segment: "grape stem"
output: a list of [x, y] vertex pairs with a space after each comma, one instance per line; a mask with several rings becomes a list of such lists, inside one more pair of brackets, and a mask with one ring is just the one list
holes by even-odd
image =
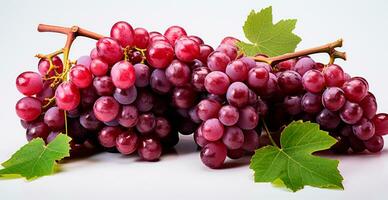
[[338, 51], [334, 48], [341, 47], [342, 47], [343, 41], [342, 39], [339, 39], [335, 41], [327, 44], [312, 48], [302, 50], [291, 53], [287, 53], [282, 55], [273, 57], [268, 57], [270, 58], [261, 55], [253, 57], [254, 60], [260, 62], [265, 62], [271, 65], [274, 65], [280, 62], [291, 59], [312, 54], [321, 53], [325, 53], [329, 54], [330, 58], [330, 64], [332, 64], [336, 58], [340, 58], [341, 59], [346, 60], [346, 53], [344, 52]]
[[278, 147], [278, 146], [273, 139], [271, 135], [271, 133], [268, 128], [265, 121], [263, 119], [262, 122], [264, 129], [268, 136], [268, 137], [270, 140], [273, 146]]

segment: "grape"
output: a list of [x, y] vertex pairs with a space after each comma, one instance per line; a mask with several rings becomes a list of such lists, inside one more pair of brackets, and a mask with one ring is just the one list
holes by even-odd
[[331, 149], [333, 151], [336, 153], [340, 154], [344, 154], [348, 152], [350, 146], [349, 139], [347, 137], [341, 136], [334, 136], [334, 137], [337, 141], [337, 143], [332, 146]]
[[245, 151], [242, 149], [237, 149], [233, 150], [228, 150], [227, 152], [227, 156], [231, 159], [238, 159], [244, 156], [245, 155]]
[[62, 133], [59, 131], [53, 131], [51, 132], [50, 132], [46, 139], [46, 143], [50, 143], [52, 141], [60, 134]]
[[186, 84], [190, 81], [190, 68], [184, 63], [178, 60], [174, 60], [166, 69], [165, 71], [167, 79], [175, 86], [182, 86]]
[[76, 65], [72, 67], [69, 73], [70, 81], [79, 88], [86, 88], [90, 86], [92, 82], [92, 73], [87, 68], [82, 65]]
[[202, 162], [207, 166], [214, 169], [219, 168], [221, 167], [224, 162], [226, 158], [227, 153], [227, 149], [223, 143], [219, 142], [213, 142], [206, 144], [202, 149], [200, 155]]
[[43, 82], [41, 77], [38, 73], [29, 71], [25, 72], [24, 72], [17, 77], [16, 80], [16, 86], [19, 92], [27, 96], [29, 96], [37, 94], [43, 90]]
[[103, 76], [107, 74], [109, 67], [109, 65], [104, 61], [102, 59], [96, 58], [91, 61], [90, 68], [91, 73], [96, 76]]
[[194, 41], [199, 45], [205, 44], [204, 43], [204, 42], [201, 38], [197, 36], [191, 35], [192, 36], [188, 36], [188, 38]]
[[243, 146], [244, 142], [244, 136], [243, 132], [240, 128], [232, 126], [233, 127], [227, 127], [223, 136], [222, 140], [225, 145], [228, 149], [233, 150], [238, 149]]
[[200, 49], [198, 44], [194, 41], [190, 39], [186, 38], [182, 38], [175, 41], [175, 54], [178, 59], [184, 62], [192, 62], [193, 60], [198, 58], [200, 54]]
[[132, 103], [136, 100], [137, 94], [137, 92], [136, 87], [133, 86], [127, 89], [122, 89], [116, 88], [115, 92], [114, 92], [113, 96], [120, 104], [124, 105], [128, 105]]
[[345, 81], [344, 78], [344, 73], [341, 67], [337, 65], [333, 64], [324, 68], [322, 72], [325, 78], [326, 85], [329, 87], [341, 87]]
[[300, 74], [302, 76], [308, 71], [315, 68], [315, 62], [309, 57], [301, 57], [303, 58], [299, 58], [293, 67], [294, 68], [290, 68]]
[[144, 57], [140, 51], [134, 50], [130, 52], [129, 51], [128, 60], [129, 61], [134, 64], [136, 64], [141, 63], [144, 59]]
[[120, 125], [118, 121], [115, 119], [107, 122], [103, 122], [104, 124], [108, 126], [115, 127]]
[[156, 125], [156, 120], [154, 114], [150, 113], [144, 113], [146, 114], [142, 114], [138, 117], [138, 121], [136, 125], [136, 129], [141, 133], [143, 134], [147, 134], [153, 131]]
[[326, 129], [324, 130], [330, 129], [328, 130], [336, 128], [340, 123], [341, 121], [340, 117], [335, 113], [332, 112], [326, 109], [324, 109], [317, 115], [316, 120], [319, 125], [320, 123], [321, 128]]
[[275, 94], [276, 92], [280, 90], [278, 84], [277, 78], [274, 74], [270, 73], [269, 76], [269, 78], [265, 86], [258, 91], [257, 92], [261, 95], [267, 97], [269, 97]]
[[116, 144], [116, 138], [119, 137], [117, 136], [123, 132], [118, 127], [114, 127], [106, 126], [98, 133], [98, 139], [100, 144], [105, 147], [108, 148], [114, 147]]
[[237, 108], [233, 106], [229, 105], [224, 105], [226, 106], [221, 107], [220, 111], [219, 109], [218, 117], [221, 123], [225, 125], [226, 126], [231, 126], [235, 125], [238, 121], [239, 117], [239, 113]]
[[237, 56], [238, 52], [237, 48], [233, 45], [225, 44], [220, 44], [216, 50], [217, 51], [225, 53], [230, 59], [231, 60], [235, 60]]
[[36, 98], [41, 101], [44, 106], [46, 104], [50, 102], [47, 100], [51, 98], [54, 97], [55, 91], [55, 89], [50, 86], [52, 84], [48, 82], [45, 82], [43, 86], [43, 88], [40, 92], [36, 94]]
[[243, 62], [246, 66], [248, 71], [251, 70], [251, 69], [256, 67], [256, 62], [252, 59], [248, 57], [242, 57], [238, 59]]
[[347, 100], [358, 103], [359, 102], [367, 95], [368, 90], [368, 86], [363, 81], [356, 78], [349, 79], [351, 80], [346, 81], [342, 87], [343, 90], [346, 98], [347, 98]]
[[56, 90], [55, 95], [56, 103], [59, 108], [66, 111], [75, 109], [78, 105], [80, 102], [80, 93], [77, 87], [71, 82], [64, 82], [60, 84]]
[[146, 112], [150, 111], [153, 107], [155, 101], [154, 97], [151, 92], [150, 92], [147, 90], [141, 90], [138, 94], [137, 98], [135, 102], [136, 107], [137, 107], [140, 112]]
[[89, 70], [90, 70], [90, 65], [92, 61], [93, 60], [89, 57], [91, 56], [82, 56], [78, 58], [76, 62], [77, 65], [79, 65], [83, 66]]
[[118, 122], [121, 126], [126, 127], [134, 127], [136, 124], [138, 120], [138, 111], [136, 107], [131, 105], [126, 105], [128, 106], [123, 106], [118, 116], [117, 115]]
[[85, 129], [90, 130], [99, 130], [101, 128], [102, 124], [96, 117], [93, 111], [94, 110], [91, 110], [86, 112], [82, 114], [81, 113], [80, 119], [80, 123]]
[[65, 123], [64, 115], [64, 111], [60, 110], [59, 108], [54, 106], [47, 110], [44, 116], [44, 123], [48, 125], [52, 130], [60, 130], [64, 127]]
[[121, 154], [128, 155], [136, 151], [138, 143], [138, 137], [134, 132], [127, 131], [120, 133], [116, 138], [116, 147], [117, 149]]
[[136, 79], [135, 75], [135, 71], [134, 68], [131, 63], [130, 63], [126, 61], [120, 61], [113, 66], [111, 70], [111, 76], [113, 84], [118, 88], [123, 89], [127, 89], [135, 84], [135, 79]]
[[151, 36], [149, 43], [150, 44], [160, 41], [165, 42], [169, 44], [169, 42], [167, 38], [165, 36], [161, 35], [156, 35], [152, 37]]
[[241, 41], [233, 37], [229, 36], [227, 37], [225, 37], [221, 42], [221, 44], [228, 44], [234, 46], [239, 42]]
[[375, 134], [378, 135], [384, 135], [388, 134], [388, 114], [382, 113], [380, 113], [375, 116], [374, 117], [372, 120], [375, 126]]
[[156, 31], [151, 31], [153, 32], [149, 32], [149, 34], [150, 38], [151, 38], [157, 35], [163, 35], [161, 33]]
[[373, 153], [380, 152], [383, 148], [384, 144], [384, 140], [383, 140], [382, 136], [376, 135], [365, 141], [364, 140], [364, 144], [366, 148], [368, 151]]
[[364, 141], [369, 139], [374, 136], [375, 132], [375, 127], [373, 123], [373, 122], [370, 121], [364, 118], [365, 119], [362, 119], [356, 124], [352, 126], [354, 135], [360, 139], [360, 140], [364, 140]]
[[195, 106], [191, 108], [188, 113], [189, 117], [191, 120], [192, 121], [195, 123], [201, 123], [201, 120], [198, 115], [198, 108], [199, 107]]
[[49, 128], [45, 123], [41, 122], [35, 122], [37, 123], [33, 123], [27, 130], [26, 135], [28, 141], [32, 141], [31, 140], [39, 137], [45, 140], [49, 134], [50, 130]]
[[316, 94], [310, 93], [306, 93], [302, 98], [301, 102], [302, 110], [308, 113], [315, 113], [319, 112], [322, 108], [321, 100], [321, 96]]
[[244, 83], [240, 82], [233, 82], [229, 87], [226, 94], [226, 97], [229, 104], [235, 106], [239, 108], [247, 105], [249, 100], [249, 89]]
[[227, 65], [226, 69], [226, 73], [232, 81], [244, 81], [247, 79], [248, 75], [248, 69], [244, 62], [243, 62], [240, 60], [235, 60], [233, 61]]
[[39, 73], [43, 76], [46, 76], [51, 77], [55, 75], [55, 72], [60, 73], [64, 72], [63, 71], [63, 64], [61, 60], [58, 56], [54, 56], [52, 59], [52, 63], [55, 67], [49, 73], [48, 71], [50, 68], [50, 63], [48, 59], [44, 58], [40, 59], [39, 63], [38, 64], [38, 69]]
[[91, 59], [95, 59], [99, 58], [99, 57], [98, 53], [97, 48], [93, 48], [90, 53], [90, 55]]
[[337, 111], [342, 108], [346, 101], [346, 99], [344, 95], [344, 93], [341, 88], [335, 87], [327, 87], [322, 96], [322, 103], [325, 108], [331, 111]]
[[19, 118], [25, 121], [29, 122], [34, 120], [38, 118], [42, 111], [42, 106], [41, 102], [37, 99], [33, 97], [24, 97], [18, 101], [15, 106], [16, 112]]
[[151, 138], [145, 138], [140, 141], [139, 149], [138, 147], [138, 153], [141, 158], [148, 161], [154, 161], [159, 159], [161, 155], [162, 151], [162, 148], [160, 143], [158, 140]]
[[112, 97], [108, 96], [103, 96], [99, 98], [98, 98], [95, 103], [93, 107], [93, 110], [95, 115], [97, 119], [103, 122], [107, 122], [111, 121], [115, 119], [119, 112], [119, 105], [117, 101]]
[[202, 134], [205, 139], [209, 141], [216, 141], [223, 137], [224, 131], [224, 127], [221, 123], [217, 118], [212, 118], [207, 120], [206, 120], [202, 126]]
[[288, 59], [290, 60], [286, 60], [281, 62], [276, 65], [276, 67], [277, 67], [279, 71], [284, 71], [294, 69], [294, 67], [296, 63], [296, 59]]
[[167, 78], [164, 71], [159, 69], [157, 69], [153, 71], [150, 78], [150, 83], [151, 87], [155, 92], [163, 94], [169, 92], [172, 86], [168, 79]]
[[114, 85], [110, 76], [104, 76], [100, 77], [95, 77], [93, 81], [93, 86], [95, 89], [98, 95], [103, 96], [108, 96], [113, 94], [115, 89]]
[[180, 133], [184, 135], [189, 135], [193, 133], [196, 129], [198, 125], [190, 120], [188, 117], [184, 117], [180, 119], [178, 123], [176, 123], [176, 130]]
[[123, 54], [123, 53], [122, 49], [120, 45], [115, 39], [106, 37], [105, 38], [99, 39], [96, 45], [99, 57], [101, 58], [109, 64], [113, 64], [121, 60], [122, 60]]
[[302, 83], [304, 87], [305, 90], [312, 93], [320, 93], [325, 87], [325, 79], [323, 75], [317, 70], [309, 70], [303, 75], [302, 79]]
[[164, 35], [169, 41], [171, 45], [174, 45], [176, 40], [183, 36], [187, 36], [187, 34], [185, 30], [181, 27], [179, 26], [171, 26], [165, 31]]
[[207, 63], [208, 56], [215, 50], [210, 46], [208, 45], [200, 45], [199, 48], [200, 48], [200, 52], [198, 58], [202, 63]]
[[263, 99], [258, 98], [258, 100], [256, 104], [256, 108], [257, 112], [260, 116], [266, 116], [268, 112], [268, 107], [267, 103], [262, 100]]
[[343, 125], [339, 130], [339, 134], [343, 136], [348, 137], [351, 135], [353, 135], [353, 133], [352, 126], [350, 125]]
[[172, 129], [170, 122], [165, 118], [163, 117], [157, 117], [156, 120], [155, 131], [156, 135], [160, 138], [164, 138], [168, 136]]
[[92, 107], [95, 101], [98, 97], [98, 96], [94, 88], [95, 87], [90, 87], [80, 90], [81, 100], [81, 104], [82, 108], [86, 108], [84, 109], [90, 108]]
[[205, 85], [204, 87], [205, 78], [210, 72], [210, 70], [206, 67], [200, 67], [193, 69], [191, 77], [191, 85], [198, 91], [205, 91]]
[[208, 56], [207, 60], [207, 64], [208, 68], [212, 71], [220, 71], [224, 72], [228, 64], [231, 61], [227, 54], [218, 51], [214, 51]]
[[247, 106], [239, 110], [239, 119], [237, 123], [238, 127], [239, 127], [244, 130], [249, 130], [253, 129], [258, 125], [259, 119], [259, 115], [257, 114], [255, 109], [251, 106]]
[[258, 133], [254, 130], [247, 130], [249, 131], [244, 131], [244, 142], [242, 148], [247, 151], [249, 152], [253, 152], [258, 148], [260, 143], [259, 142], [259, 137]]
[[133, 42], [134, 46], [139, 47], [137, 48], [143, 49], [147, 48], [150, 37], [148, 31], [146, 29], [142, 28], [135, 28], [134, 31], [134, 40]]
[[340, 116], [342, 120], [343, 121], [348, 124], [354, 124], [358, 122], [361, 118], [363, 115], [363, 111], [361, 107], [356, 103], [354, 103], [347, 101], [344, 105], [340, 111]]
[[67, 117], [71, 118], [75, 118], [79, 117], [81, 113], [80, 112], [79, 108], [78, 107], [72, 110], [66, 111]]
[[352, 135], [350, 137], [349, 135], [349, 140], [350, 146], [353, 152], [355, 153], [359, 153], [363, 152], [366, 148], [363, 141], [357, 138], [356, 136]]
[[285, 109], [288, 113], [292, 115], [296, 115], [302, 112], [301, 103], [301, 97], [299, 96], [285, 96], [283, 104], [285, 105]]
[[145, 87], [149, 85], [150, 75], [151, 77], [151, 72], [150, 68], [147, 65], [143, 64], [136, 64], [132, 67], [134, 67], [136, 79], [135, 82], [136, 87]]
[[201, 101], [197, 104], [198, 109], [197, 113], [199, 118], [204, 121], [208, 120], [208, 119], [217, 117], [219, 111], [221, 107], [221, 104], [217, 101], [210, 99], [205, 99]]
[[247, 81], [248, 85], [254, 89], [262, 88], [262, 87], [266, 86], [267, 83], [269, 79], [269, 72], [263, 67], [256, 67], [249, 70]]
[[375, 97], [372, 93], [368, 92], [368, 93], [363, 99], [360, 103], [361, 109], [362, 107], [364, 117], [368, 118], [366, 119], [371, 119], [376, 115], [377, 109], [377, 103]]
[[297, 72], [289, 70], [282, 72], [278, 78], [278, 84], [280, 88], [285, 94], [294, 95], [300, 93], [302, 90], [302, 78]]
[[194, 132], [194, 139], [197, 145], [201, 147], [203, 147], [210, 142], [204, 138], [202, 132], [202, 126], [198, 126], [200, 127]]
[[206, 90], [210, 93], [218, 95], [221, 95], [226, 93], [230, 83], [230, 81], [228, 77], [225, 73], [217, 71], [212, 71], [214, 72], [210, 72], [205, 78], [204, 87], [205, 85]]
[[123, 47], [132, 46], [134, 42], [134, 31], [131, 25], [126, 22], [120, 21], [121, 22], [116, 22], [112, 27], [111, 29], [110, 36], [118, 41], [119, 44]]
[[149, 64], [156, 68], [166, 68], [171, 62], [174, 58], [174, 50], [170, 44], [166, 42], [160, 41], [152, 43], [148, 47], [146, 53], [146, 58]]
[[189, 108], [194, 105], [195, 97], [196, 97], [196, 93], [192, 88], [188, 86], [183, 86], [185, 87], [178, 87], [173, 90], [172, 95], [172, 102], [176, 107], [185, 109]]

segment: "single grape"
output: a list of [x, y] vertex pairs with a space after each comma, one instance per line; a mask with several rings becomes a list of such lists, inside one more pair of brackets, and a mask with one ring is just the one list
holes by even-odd
[[153, 107], [156, 100], [150, 91], [146, 90], [141, 90], [138, 94], [137, 98], [135, 102], [135, 104], [137, 108], [140, 112], [146, 112], [150, 111]]
[[230, 81], [228, 77], [225, 73], [218, 71], [214, 71], [210, 73], [205, 77], [204, 87], [205, 85], [206, 90], [210, 93], [218, 95], [222, 95], [226, 93], [230, 83]]
[[223, 142], [228, 149], [233, 150], [238, 149], [242, 147], [244, 143], [244, 136], [243, 132], [240, 128], [233, 126], [231, 127], [226, 127], [225, 132], [222, 139]]
[[274, 74], [270, 73], [269, 76], [269, 78], [267, 82], [263, 88], [260, 88], [260, 90], [256, 90], [260, 95], [265, 97], [269, 97], [273, 96], [276, 92], [280, 91], [278, 84], [277, 78]]
[[115, 119], [119, 112], [119, 104], [113, 97], [107, 96], [103, 96], [99, 98], [98, 98], [95, 103], [93, 107], [93, 110], [95, 115], [97, 119], [103, 122], [107, 122], [111, 121]]
[[118, 21], [120, 22], [116, 22], [112, 27], [110, 32], [110, 36], [118, 41], [119, 44], [123, 47], [132, 46], [134, 42], [134, 31], [131, 25], [126, 22], [122, 21]]
[[66, 111], [75, 109], [79, 104], [80, 102], [80, 93], [77, 87], [72, 82], [66, 81], [60, 84], [56, 90], [55, 95], [56, 103], [59, 108]]
[[199, 118], [198, 113], [198, 108], [197, 106], [193, 106], [189, 111], [188, 113], [189, 117], [193, 122], [198, 124], [201, 123], [202, 120]]
[[79, 117], [81, 113], [79, 108], [78, 107], [72, 110], [66, 111], [67, 117], [71, 118], [75, 119], [73, 118], [77, 118]]
[[105, 37], [106, 38], [99, 39], [96, 45], [99, 57], [101, 58], [109, 64], [113, 64], [123, 59], [123, 52], [121, 47], [119, 43], [114, 39], [113, 38]]
[[30, 141], [33, 139], [38, 138], [38, 137], [44, 139], [45, 141], [50, 132], [50, 129], [45, 123], [41, 122], [37, 122], [35, 123], [34, 123], [27, 129], [26, 134], [27, 140]]
[[135, 82], [136, 87], [145, 87], [149, 85], [150, 78], [151, 74], [151, 70], [150, 69], [147, 65], [138, 63], [140, 64], [136, 64], [132, 67], [134, 67], [136, 79]]
[[188, 36], [188, 38], [194, 41], [199, 45], [205, 44], [204, 43], [204, 42], [200, 37], [192, 35]]
[[285, 107], [284, 108], [288, 113], [292, 115], [296, 115], [302, 112], [301, 103], [301, 97], [299, 96], [286, 96], [283, 103]]
[[106, 62], [99, 58], [98, 58], [91, 60], [90, 69], [91, 73], [96, 76], [103, 76], [107, 74], [109, 67], [109, 66]]
[[365, 83], [365, 82], [361, 80], [356, 78], [352, 78], [344, 83], [342, 87], [342, 88], [344, 92], [345, 96], [349, 101], [358, 103], [359, 102], [366, 96], [368, 91], [368, 87]]
[[33, 97], [24, 97], [17, 102], [15, 107], [16, 113], [20, 119], [21, 119], [28, 122], [32, 121], [38, 118], [40, 115], [42, 111], [42, 103], [37, 99]]
[[341, 109], [340, 112], [340, 116], [342, 120], [343, 121], [348, 124], [354, 124], [358, 122], [362, 117], [363, 115], [363, 111], [361, 107], [356, 103], [354, 103], [347, 101]]
[[224, 72], [227, 66], [230, 62], [231, 61], [227, 54], [218, 51], [214, 51], [208, 56], [207, 60], [207, 64], [208, 68], [212, 71], [220, 71]]
[[364, 142], [356, 137], [357, 136], [352, 135], [348, 137], [349, 139], [349, 143], [351, 148], [354, 154], [355, 153], [360, 153], [364, 151], [365, 151], [366, 148]]
[[160, 69], [157, 69], [153, 71], [150, 78], [150, 85], [152, 89], [156, 92], [161, 94], [168, 93], [171, 89], [172, 86], [169, 80], [168, 80], [164, 71]]
[[171, 26], [165, 31], [164, 36], [167, 38], [171, 45], [174, 45], [177, 39], [181, 38], [183, 36], [187, 36], [187, 34], [185, 30], [182, 27], [178, 26]]
[[146, 58], [149, 64], [154, 67], [157, 68], [166, 68], [171, 62], [174, 58], [174, 50], [170, 44], [166, 42], [160, 41], [152, 43], [148, 47], [146, 53]]
[[316, 122], [325, 130], [335, 129], [340, 123], [341, 121], [340, 116], [339, 118], [338, 114], [332, 112], [326, 109], [324, 109], [317, 115], [316, 119]]
[[339, 135], [335, 136], [333, 136], [337, 141], [330, 149], [336, 153], [339, 154], [346, 154], [348, 151], [350, 146], [349, 139], [346, 137]]
[[308, 71], [312, 69], [314, 69], [316, 63], [311, 58], [306, 56], [307, 57], [303, 57], [299, 58], [293, 67], [294, 68], [290, 68], [300, 74], [302, 76]]
[[171, 124], [170, 123], [166, 118], [162, 117], [157, 117], [156, 120], [155, 132], [158, 137], [160, 138], [164, 138], [168, 136], [172, 130]]
[[92, 87], [90, 87], [80, 90], [81, 100], [81, 105], [83, 109], [87, 109], [91, 108], [94, 104], [95, 100], [99, 97], [94, 88], [94, 87], [90, 86]]
[[218, 118], [223, 125], [227, 126], [231, 126], [235, 125], [238, 121], [239, 117], [239, 112], [237, 108], [233, 106], [229, 105], [222, 106], [218, 113]]
[[345, 104], [346, 100], [344, 93], [341, 88], [335, 87], [328, 87], [324, 92], [322, 95], [322, 103], [325, 108], [331, 111], [337, 111], [342, 108], [343, 105]]
[[331, 64], [324, 68], [322, 72], [325, 78], [326, 85], [329, 87], [341, 87], [345, 81], [344, 74], [344, 73], [341, 67], [337, 65], [333, 64]]
[[265, 86], [266, 86], [267, 83], [269, 79], [269, 72], [263, 67], [255, 67], [251, 69], [250, 69], [248, 74], [247, 81], [248, 85], [254, 89], [256, 89], [256, 90]]
[[150, 38], [152, 38], [154, 36], [159, 35], [163, 35], [161, 33], [156, 31], [151, 31], [153, 32], [149, 32]]
[[60, 134], [62, 133], [59, 131], [53, 131], [51, 132], [50, 132], [46, 139], [46, 143], [50, 143], [52, 141]]
[[98, 53], [97, 48], [93, 48], [90, 53], [90, 55], [91, 59], [95, 59], [99, 58], [99, 57]]
[[383, 149], [384, 145], [384, 140], [381, 135], [376, 135], [365, 141], [364, 140], [364, 144], [367, 150], [370, 152], [374, 153], [379, 152]]
[[384, 113], [380, 113], [376, 115], [375, 115], [373, 119], [372, 120], [375, 126], [375, 134], [378, 135], [384, 135], [388, 134], [388, 114]]
[[115, 146], [116, 144], [116, 139], [118, 136], [118, 135], [122, 133], [122, 132], [119, 127], [115, 127], [105, 126], [98, 134], [98, 138], [99, 142], [103, 147], [110, 148]]
[[294, 67], [296, 63], [296, 59], [288, 59], [290, 60], [286, 60], [281, 62], [276, 65], [276, 67], [277, 67], [279, 71], [284, 71], [294, 69]]
[[64, 112], [57, 107], [55, 106], [47, 110], [44, 116], [44, 122], [53, 130], [59, 130], [63, 129], [64, 125], [65, 125]]
[[99, 77], [95, 77], [93, 81], [93, 86], [95, 89], [98, 95], [103, 96], [108, 96], [113, 94], [115, 89], [114, 85], [110, 76], [103, 76]]
[[198, 146], [203, 147], [210, 142], [204, 138], [202, 132], [202, 126], [199, 126], [195, 132], [194, 133], [194, 140]]
[[153, 43], [161, 41], [161, 42], [165, 42], [169, 44], [169, 41], [165, 36], [161, 35], [154, 35], [156, 36], [152, 36], [149, 41], [149, 45]]
[[76, 65], [72, 67], [69, 73], [70, 81], [79, 88], [86, 88], [90, 86], [93, 80], [92, 73], [89, 71], [90, 70], [82, 65]]
[[126, 61], [120, 61], [113, 66], [111, 70], [111, 75], [113, 84], [118, 88], [122, 89], [126, 89], [134, 85], [136, 77], [135, 76], [135, 72], [134, 68], [132, 64]]
[[199, 91], [205, 91], [205, 85], [204, 87], [205, 78], [210, 72], [210, 70], [206, 67], [199, 67], [194, 69], [193, 70], [191, 76], [191, 83], [196, 90]]
[[368, 93], [363, 99], [360, 103], [361, 109], [362, 107], [364, 117], [368, 118], [366, 119], [371, 119], [376, 115], [377, 111], [377, 104], [375, 96], [372, 93], [368, 92]]
[[182, 86], [186, 84], [190, 81], [190, 68], [183, 62], [178, 60], [174, 60], [166, 69], [165, 71], [167, 79], [175, 86]]
[[90, 65], [92, 61], [93, 60], [89, 57], [91, 56], [82, 56], [78, 58], [76, 62], [76, 65], [81, 65], [88, 69], [89, 71], [90, 69]]
[[138, 144], [138, 136], [133, 132], [129, 131], [125, 131], [121, 133], [116, 137], [116, 147], [118, 151], [122, 154], [127, 155], [131, 154], [136, 151]]
[[198, 58], [202, 63], [207, 63], [208, 56], [215, 50], [210, 46], [204, 44], [199, 46], [200, 50], [200, 52]]
[[90, 111], [85, 112], [82, 114], [81, 115], [79, 121], [80, 119], [80, 123], [85, 129], [95, 131], [93, 130], [98, 130], [100, 129], [102, 125], [101, 121], [98, 120], [95, 115], [93, 111], [94, 110], [90, 110]]
[[200, 54], [200, 49], [198, 44], [194, 41], [190, 39], [186, 38], [182, 38], [175, 41], [175, 54], [178, 59], [184, 62], [192, 62], [193, 60], [198, 58]]
[[254, 130], [247, 130], [249, 131], [244, 131], [244, 142], [242, 148], [243, 149], [249, 152], [253, 152], [257, 149], [259, 148], [259, 143], [260, 145], [259, 138], [259, 134]]
[[223, 137], [224, 131], [224, 127], [220, 121], [216, 118], [212, 118], [207, 120], [206, 120], [202, 126], [202, 134], [205, 139], [209, 141], [216, 141]]
[[150, 37], [148, 31], [146, 29], [142, 28], [135, 28], [134, 31], [134, 43], [133, 41], [134, 46], [139, 47], [137, 48], [143, 49], [147, 48]]
[[339, 135], [346, 137], [350, 137], [348, 136], [353, 135], [352, 125], [351, 127], [351, 125], [343, 124], [343, 125], [339, 127]]
[[128, 106], [123, 106], [117, 117], [118, 122], [121, 126], [126, 127], [134, 127], [136, 124], [138, 120], [138, 111], [136, 107], [132, 105], [126, 105]]
[[142, 138], [139, 145], [138, 152], [139, 156], [144, 160], [149, 161], [154, 161], [159, 159], [161, 155], [162, 151], [162, 147], [160, 142], [158, 140], [151, 138]]
[[144, 134], [148, 134], [153, 131], [156, 125], [156, 120], [154, 114], [150, 113], [147, 113], [139, 115], [137, 125], [136, 123], [136, 128], [140, 133]]
[[29, 96], [37, 94], [43, 90], [43, 82], [41, 77], [38, 73], [29, 71], [28, 71], [20, 74], [16, 79], [16, 86], [19, 92], [27, 96]]
[[49, 71], [50, 67], [50, 63], [48, 59], [44, 58], [40, 59], [39, 63], [38, 64], [38, 70], [41, 75], [44, 76], [52, 77], [53, 76], [57, 73], [56, 72], [60, 74], [61, 73], [63, 72], [63, 65], [62, 61], [58, 56], [54, 56], [52, 59], [52, 63], [54, 67], [54, 68]]
[[135, 86], [133, 86], [127, 89], [123, 89], [117, 88], [116, 89], [114, 93], [113, 96], [119, 103], [123, 105], [127, 105], [131, 104], [136, 100], [137, 96], [137, 91]]
[[191, 86], [185, 86], [184, 87], [180, 87], [174, 88], [173, 92], [172, 93], [172, 102], [176, 107], [185, 109], [189, 108], [194, 105], [194, 104], [196, 97], [196, 93]]
[[258, 126], [259, 119], [259, 115], [257, 114], [255, 109], [251, 106], [247, 106], [239, 110], [239, 119], [237, 123], [237, 126], [244, 130], [250, 130], [256, 128], [257, 124]]
[[225, 44], [221, 44], [217, 47], [216, 51], [222, 52], [226, 54], [227, 54], [230, 59], [230, 60], [234, 60], [236, 59], [238, 54], [238, 49], [233, 45]]
[[198, 110], [197, 112], [198, 116], [201, 120], [205, 121], [211, 118], [214, 118], [218, 116], [218, 113], [221, 107], [221, 104], [217, 101], [210, 99], [205, 99], [201, 101], [197, 104]]
[[247, 105], [249, 100], [249, 89], [244, 83], [240, 82], [233, 82], [229, 87], [226, 94], [226, 97], [229, 104], [235, 106], [239, 108], [243, 107]]
[[364, 118], [352, 126], [354, 135], [359, 138], [359, 139], [364, 141], [369, 139], [375, 135], [375, 125], [370, 121]]
[[321, 96], [322, 95], [319, 95], [311, 93], [306, 93], [302, 98], [301, 102], [302, 110], [308, 113], [317, 113], [322, 109]]
[[316, 93], [320, 93], [325, 87], [325, 79], [323, 75], [322, 75], [320, 71], [316, 70], [312, 69], [314, 70], [310, 70], [305, 73], [302, 78], [302, 82], [304, 89], [308, 91], [309, 92]]
[[224, 38], [223, 39], [221, 42], [221, 44], [226, 44], [234, 46], [239, 42], [241, 41], [233, 37], [229, 36], [228, 36]]
[[285, 94], [294, 95], [299, 93], [303, 90], [302, 83], [302, 78], [297, 72], [289, 70], [288, 70], [281, 73], [278, 78], [278, 84], [280, 88]]
[[240, 60], [235, 60], [228, 64], [225, 71], [226, 73], [232, 81], [245, 81], [248, 77], [248, 68], [245, 63]]
[[245, 155], [245, 151], [241, 148], [240, 149], [230, 150], [227, 151], [227, 156], [231, 159], [237, 159], [241, 158]]
[[214, 169], [219, 168], [222, 166], [226, 158], [227, 153], [227, 149], [225, 145], [220, 142], [213, 142], [206, 144], [201, 151], [200, 156], [203, 163], [207, 166]]
[[55, 92], [55, 88], [52, 88], [50, 83], [46, 81], [43, 85], [43, 89], [38, 93], [36, 94], [36, 98], [41, 101], [43, 105], [45, 105], [50, 102], [48, 101], [49, 99], [54, 97]]

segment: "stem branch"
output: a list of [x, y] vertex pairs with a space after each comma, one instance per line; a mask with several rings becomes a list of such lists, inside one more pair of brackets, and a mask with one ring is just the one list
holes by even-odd
[[271, 135], [271, 133], [268, 128], [264, 120], [262, 120], [262, 122], [264, 129], [268, 136], [271, 142], [274, 147], [278, 147], [278, 146], [273, 139]]

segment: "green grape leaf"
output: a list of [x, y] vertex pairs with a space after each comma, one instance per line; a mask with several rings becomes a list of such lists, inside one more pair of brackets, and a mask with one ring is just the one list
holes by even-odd
[[22, 147], [15, 153], [13, 154], [11, 158], [2, 164], [4, 168], [0, 170], [0, 176], [4, 177], [8, 176], [12, 176], [16, 175], [24, 177], [28, 180], [39, 177], [47, 175], [53, 174], [57, 161], [69, 156], [70, 147], [69, 143], [71, 139], [70, 137], [64, 134], [59, 134], [56, 138], [47, 145], [42, 138], [37, 138], [32, 140], [28, 143]]
[[257, 150], [251, 160], [250, 168], [254, 170], [254, 176], [255, 182], [271, 182], [277, 184], [280, 180], [288, 188], [295, 192], [296, 191], [302, 189], [306, 184], [314, 187], [329, 188], [344, 189], [342, 184], [343, 178], [339, 172], [338, 168], [339, 161], [320, 157], [311, 154], [315, 152], [328, 149], [336, 143], [336, 139], [330, 136], [327, 132], [320, 130], [318, 124], [309, 122], [295, 121], [288, 125], [281, 134], [280, 143], [280, 147], [274, 146], [266, 146]]
[[248, 56], [253, 56], [259, 53], [267, 55], [271, 57], [280, 55], [294, 51], [301, 40], [301, 38], [293, 33], [291, 32], [294, 30], [297, 20], [293, 19], [281, 20], [275, 24], [273, 24], [272, 11], [272, 7], [267, 7], [259, 12], [251, 11], [247, 18], [243, 27], [244, 33], [246, 37], [251, 43], [241, 42], [237, 43], [240, 50]]

